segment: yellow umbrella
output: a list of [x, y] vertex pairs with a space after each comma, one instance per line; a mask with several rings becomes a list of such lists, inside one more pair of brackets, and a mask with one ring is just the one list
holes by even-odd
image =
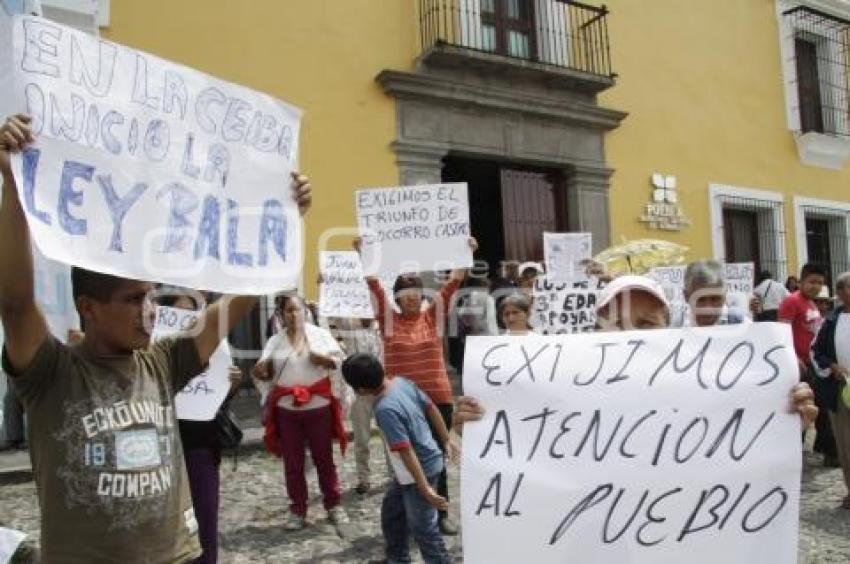
[[654, 267], [677, 265], [684, 262], [688, 247], [667, 241], [651, 239], [640, 239], [626, 242], [606, 249], [593, 258], [594, 262], [604, 265], [608, 273], [616, 275], [625, 273], [638, 274], [644, 274]]

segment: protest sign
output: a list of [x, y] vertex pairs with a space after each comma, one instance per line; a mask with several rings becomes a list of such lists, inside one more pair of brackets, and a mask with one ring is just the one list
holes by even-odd
[[[210, 358], [207, 370], [194, 378], [175, 396], [175, 411], [178, 419], [204, 421], [212, 420], [225, 399], [230, 389], [229, 370], [232, 363], [227, 339], [223, 339]], [[156, 309], [152, 338], [157, 339], [191, 331], [196, 325], [202, 312], [161, 306]]]
[[35, 16], [13, 16], [10, 32], [0, 38], [0, 82], [6, 86], [4, 110], [31, 114], [37, 142], [11, 161], [20, 197], [34, 239], [47, 258], [119, 276], [232, 293], [264, 294], [295, 286], [302, 265], [300, 217], [290, 189], [290, 173], [297, 160], [300, 111], [271, 97]]
[[547, 275], [536, 277], [533, 295], [533, 311], [531, 319], [531, 325], [536, 332], [543, 334], [561, 334], [592, 331], [596, 324], [596, 307], [599, 290], [594, 287], [588, 288], [586, 282], [552, 282]]
[[473, 264], [472, 253], [468, 243], [471, 234], [470, 229], [467, 185], [463, 183], [409, 186], [388, 188], [361, 189], [356, 192], [355, 202], [362, 243], [361, 249], [364, 272], [368, 275], [383, 273], [425, 272], [457, 268], [470, 268]]
[[0, 564], [5, 564], [11, 562], [13, 557], [19, 546], [26, 537], [26, 534], [20, 531], [3, 527], [0, 527]]
[[800, 416], [788, 412], [789, 393], [799, 379], [790, 328], [780, 324], [756, 324], [742, 332], [740, 327], [601, 333], [548, 337], [468, 337], [463, 375], [465, 393], [479, 400], [486, 412], [482, 420], [464, 427], [461, 493], [465, 562], [501, 563], [613, 562], [627, 564], [796, 563], [797, 553], [801, 459]]
[[[726, 302], [732, 317], [739, 319], [749, 315], [749, 301], [754, 288], [754, 263], [727, 263], [723, 265], [726, 284]], [[686, 269], [685, 265], [652, 268], [648, 276], [657, 281], [663, 288], [671, 308], [671, 320], [684, 320], [687, 313], [687, 305], [684, 295], [684, 281]]]
[[590, 259], [592, 246], [592, 235], [588, 233], [558, 233], [544, 232], [544, 256], [547, 275], [552, 282], [562, 282], [586, 278], [584, 261]]
[[340, 252], [322, 251], [320, 255], [320, 268], [322, 279], [320, 290], [319, 311], [321, 317], [340, 317], [373, 319], [374, 315], [370, 293], [363, 274], [359, 254], [353, 251], [344, 251]]
[[733, 312], [733, 314], [740, 318], [751, 315], [749, 303], [753, 295], [755, 274], [754, 263], [751, 262], [747, 263], [725, 263], [725, 272], [727, 287], [727, 305]]
[[732, 294], [736, 293], [743, 294], [748, 296], [752, 295], [754, 287], [754, 265], [751, 261], [747, 263], [726, 263], [724, 266], [728, 293]]

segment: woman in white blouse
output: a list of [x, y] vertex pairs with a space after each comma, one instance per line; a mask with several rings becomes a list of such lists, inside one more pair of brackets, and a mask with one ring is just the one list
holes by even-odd
[[344, 454], [347, 440], [342, 421], [341, 386], [338, 370], [344, 355], [337, 342], [329, 332], [317, 326], [305, 322], [306, 308], [303, 300], [296, 296], [286, 296], [283, 301], [282, 310], [286, 329], [270, 338], [261, 357], [252, 373], [267, 394], [264, 403], [265, 444], [269, 451], [283, 458], [287, 493], [290, 499], [290, 515], [285, 525], [286, 530], [298, 530], [304, 527], [307, 510], [308, 494], [305, 473], [305, 457], [308, 446], [316, 467], [325, 508], [331, 521], [337, 524], [347, 522], [347, 517], [339, 504], [341, 492], [332, 452], [332, 441], [338, 440]]

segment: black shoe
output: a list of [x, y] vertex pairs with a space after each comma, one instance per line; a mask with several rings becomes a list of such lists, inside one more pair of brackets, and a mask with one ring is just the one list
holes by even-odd
[[438, 522], [440, 531], [444, 536], [456, 536], [458, 533], [458, 528], [456, 524], [447, 516], [441, 515]]
[[355, 489], [355, 492], [360, 495], [364, 495], [369, 492], [371, 488], [369, 483], [365, 482], [359, 482]]
[[840, 468], [841, 466], [840, 462], [836, 456], [832, 455], [825, 455], [823, 463], [824, 467], [831, 468]]

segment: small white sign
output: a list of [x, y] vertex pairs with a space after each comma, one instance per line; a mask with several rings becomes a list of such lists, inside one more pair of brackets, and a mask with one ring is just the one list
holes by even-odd
[[373, 319], [374, 315], [370, 293], [363, 274], [359, 253], [352, 251], [331, 252], [323, 250], [320, 254], [320, 269], [322, 277], [320, 292], [319, 308], [321, 317], [337, 317]]
[[361, 249], [364, 272], [368, 275], [387, 273], [423, 272], [472, 267], [473, 261], [469, 240], [472, 235], [470, 229], [467, 183], [425, 185], [363, 189], [356, 191], [355, 202], [362, 243]]
[[547, 275], [552, 282], [563, 282], [586, 278], [584, 262], [591, 258], [592, 244], [592, 233], [558, 233], [544, 232], [544, 256]]

